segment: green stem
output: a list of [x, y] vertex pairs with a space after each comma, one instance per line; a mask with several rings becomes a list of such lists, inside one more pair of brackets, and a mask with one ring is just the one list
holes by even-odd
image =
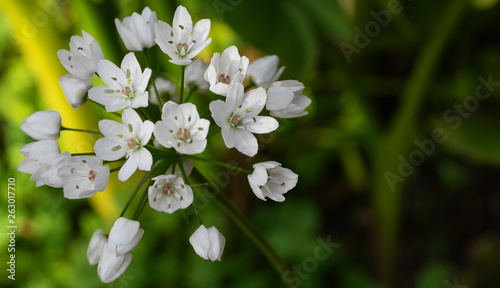
[[161, 116], [162, 112], [163, 103], [161, 99], [161, 96], [158, 91], [155, 81], [156, 73], [153, 73], [154, 71], [154, 69], [150, 66], [147, 54], [146, 51], [148, 50], [146, 49], [142, 51], [146, 62], [147, 67], [149, 67], [152, 71], [152, 76], [151, 74], [150, 82], [152, 83], [156, 96], [160, 113]]
[[380, 229], [379, 228], [380, 257], [378, 266], [380, 266], [381, 276], [386, 282], [390, 282], [394, 277], [398, 247], [399, 224], [403, 183], [389, 183], [386, 178], [389, 173], [397, 173], [400, 162], [399, 155], [408, 155], [412, 145], [418, 116], [422, 103], [440, 56], [449, 38], [465, 9], [467, 0], [450, 1], [443, 9], [442, 16], [438, 18], [431, 35], [424, 45], [416, 61], [416, 65], [401, 94], [401, 104], [388, 130], [379, 142], [374, 161], [374, 174], [373, 192], [373, 203]]
[[184, 78], [185, 70], [185, 66], [183, 66], [185, 65], [181, 66], [181, 74], [180, 87], [179, 91], [180, 89], [180, 104], [184, 103], [183, 102], [184, 86]]
[[217, 160], [208, 159], [192, 155], [183, 155], [183, 157], [188, 158], [194, 160], [204, 161], [205, 162], [210, 163], [224, 167], [228, 168], [232, 170], [239, 171], [248, 174], [252, 174], [253, 172], [249, 170], [232, 165], [231, 165], [227, 163], [216, 161]]
[[[262, 236], [259, 232], [248, 219], [226, 196], [221, 193], [214, 195], [206, 189], [199, 189], [206, 193], [209, 197], [213, 198], [215, 202], [243, 231], [256, 245], [265, 256], [281, 278], [289, 271], [288, 265], [276, 252], [271, 246]], [[195, 168], [192, 173], [195, 178], [200, 178], [206, 180], [204, 176]], [[297, 285], [292, 282], [286, 282], [292, 287], [300, 287]]]
[[116, 167], [110, 170], [110, 174], [111, 173], [118, 171], [123, 167], [121, 166], [117, 167]]
[[88, 152], [84, 153], [71, 153], [71, 156], [94, 156], [96, 155], [95, 152]]
[[190, 90], [187, 97], [186, 98], [185, 102], [188, 102], [192, 95], [194, 94], [194, 90], [192, 90], [194, 89]]
[[61, 131], [71, 131], [80, 132], [96, 134], [102, 135], [102, 133], [100, 131], [92, 130], [79, 129], [73, 128], [69, 128], [67, 127], [61, 126]]

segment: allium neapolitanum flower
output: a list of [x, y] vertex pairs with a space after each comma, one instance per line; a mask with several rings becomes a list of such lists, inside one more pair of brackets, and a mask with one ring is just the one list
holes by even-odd
[[59, 58], [61, 63], [72, 76], [82, 79], [90, 79], [92, 75], [97, 71], [97, 62], [105, 58], [101, 48], [96, 40], [88, 33], [82, 30], [82, 36], [75, 35], [71, 37], [70, 44], [70, 51], [62, 49], [57, 52]]
[[260, 199], [266, 201], [266, 197], [278, 202], [285, 201], [284, 194], [296, 186], [298, 179], [298, 175], [286, 168], [282, 168], [280, 163], [273, 161], [268, 161], [266, 162], [258, 163], [253, 165], [254, 171], [251, 175], [248, 175], [248, 180], [254, 194]]
[[154, 184], [149, 187], [148, 193], [150, 206], [154, 209], [161, 212], [172, 213], [179, 209], [186, 209], [193, 201], [193, 193], [191, 187], [185, 184], [181, 176], [169, 174], [171, 175], [161, 175], [154, 178], [151, 180], [155, 180]]
[[64, 165], [59, 168], [57, 173], [60, 179], [63, 179], [64, 184], [63, 188], [64, 192], [64, 197], [70, 199], [80, 199], [90, 197], [94, 195], [98, 192], [103, 192], [106, 188], [109, 180], [110, 172], [109, 166], [103, 166], [103, 161], [97, 157], [81, 156], [75, 156], [68, 159]]
[[144, 147], [149, 141], [153, 131], [154, 125], [151, 121], [147, 120], [143, 122], [137, 113], [132, 108], [128, 108], [123, 111], [122, 118], [122, 123], [110, 120], [101, 120], [98, 127], [105, 138], [98, 139], [94, 147], [97, 158], [110, 161], [117, 160], [123, 157], [127, 157], [127, 160], [120, 170], [118, 176], [121, 181], [125, 181], [138, 169], [145, 171], [149, 171], [153, 161], [151, 153]]
[[20, 148], [20, 151], [26, 158], [22, 160], [18, 167], [18, 171], [30, 174], [32, 175], [30, 179], [32, 181], [36, 181], [36, 187], [42, 186], [46, 184], [41, 175], [43, 173], [51, 166], [47, 165], [56, 157], [61, 154], [59, 144], [54, 140], [41, 140], [36, 142], [30, 143]]
[[154, 134], [158, 142], [163, 146], [167, 148], [173, 148], [178, 152], [182, 154], [197, 154], [203, 152], [206, 146], [207, 142], [206, 138], [210, 123], [207, 119], [200, 119], [195, 105], [191, 103], [184, 103], [180, 105], [174, 102], [170, 101], [164, 105], [162, 115], [162, 120], [157, 122], [154, 127]]
[[51, 110], [47, 110], [43, 111], [37, 111], [31, 115], [21, 123], [21, 129], [29, 136], [37, 140], [53, 140], [58, 139], [60, 135], [61, 125], [61, 117], [58, 111]]
[[204, 79], [210, 84], [209, 90], [216, 94], [223, 96], [227, 95], [230, 84], [238, 82], [242, 83], [245, 77], [249, 62], [249, 59], [245, 56], [239, 56], [238, 50], [235, 46], [231, 46], [224, 50], [222, 54], [214, 53], [210, 63], [204, 75]]
[[202, 224], [192, 235], [189, 239], [189, 241], [193, 247], [196, 253], [205, 260], [220, 261], [222, 256], [225, 245], [225, 238], [214, 226], [207, 228]]
[[267, 89], [271, 86], [272, 83], [278, 80], [285, 68], [284, 65], [278, 69], [279, 59], [276, 55], [269, 55], [260, 58], [256, 60], [249, 64], [246, 74], [246, 78], [258, 86]]
[[87, 79], [81, 79], [72, 75], [69, 73], [59, 77], [59, 83], [62, 89], [66, 99], [69, 104], [75, 109], [79, 108], [85, 101], [85, 96], [87, 95], [88, 91], [92, 86], [91, 80]]
[[122, 22], [115, 18], [115, 24], [119, 34], [126, 48], [130, 51], [141, 51], [145, 48], [149, 48], [155, 45], [155, 33], [154, 29], [157, 21], [157, 17], [156, 12], [151, 11], [150, 7], [145, 7], [140, 15], [135, 12], [130, 16], [124, 18]]
[[99, 76], [107, 86], [102, 86], [94, 87], [89, 90], [89, 99], [104, 105], [108, 112], [114, 112], [128, 107], [135, 108], [148, 106], [148, 93], [146, 90], [152, 71], [151, 69], [147, 68], [142, 72], [141, 68], [133, 52], [129, 52], [124, 58], [121, 64], [121, 69], [108, 60], [102, 60], [98, 62], [97, 69]]
[[274, 82], [267, 91], [268, 99], [266, 106], [272, 116], [280, 118], [296, 118], [309, 114], [305, 110], [311, 103], [311, 99], [303, 95], [304, 86], [301, 82], [294, 80], [282, 81]]
[[193, 28], [192, 18], [184, 6], [178, 6], [175, 12], [172, 26], [165, 22], [161, 21], [157, 22], [155, 31], [156, 33], [156, 42], [164, 53], [168, 55], [171, 59], [170, 62], [179, 65], [187, 65], [191, 63], [193, 58], [199, 54], [211, 42], [211, 38], [207, 39], [210, 29], [211, 23], [209, 19], [203, 19], [197, 22]]
[[277, 121], [273, 118], [268, 116], [258, 116], [264, 107], [267, 95], [264, 89], [260, 87], [252, 90], [245, 94], [243, 90], [244, 88], [241, 83], [234, 83], [229, 88], [225, 102], [218, 100], [210, 103], [210, 109], [213, 117], [217, 125], [221, 127], [223, 137], [225, 145], [229, 148], [235, 148], [242, 153], [248, 156], [253, 157], [258, 152], [258, 145], [257, 140], [252, 133], [262, 134], [271, 132], [277, 129], [279, 125]]
[[144, 232], [143, 229], [139, 228], [140, 224], [138, 221], [132, 220], [123, 217], [119, 217], [115, 222], [110, 232], [107, 242], [103, 244], [104, 240], [100, 232], [96, 231], [92, 237], [87, 254], [88, 255], [91, 250], [92, 257], [88, 256], [90, 264], [93, 265], [94, 261], [97, 257], [96, 253], [100, 250], [100, 254], [98, 268], [98, 274], [102, 282], [109, 283], [113, 281], [121, 275], [128, 267], [130, 265], [132, 256], [130, 252], [138, 243], [142, 237]]

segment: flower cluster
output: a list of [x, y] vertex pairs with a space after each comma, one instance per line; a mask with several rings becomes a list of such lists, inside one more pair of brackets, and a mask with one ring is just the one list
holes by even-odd
[[[240, 54], [234, 45], [220, 53], [215, 52], [209, 64], [200, 59], [193, 60], [212, 40], [208, 38], [211, 23], [209, 19], [200, 20], [194, 26], [187, 9], [180, 5], [175, 12], [172, 25], [157, 19], [156, 13], [147, 7], [139, 14], [115, 20], [117, 30], [128, 51], [119, 66], [106, 59], [97, 41], [85, 31], [71, 38], [69, 51], [61, 50], [57, 53], [62, 64], [68, 72], [58, 80], [68, 101], [75, 110], [88, 100], [96, 102], [107, 111], [121, 117], [121, 122], [105, 119], [98, 122], [99, 132], [64, 127], [59, 113], [51, 110], [35, 112], [20, 125], [22, 130], [37, 141], [26, 145], [20, 149], [25, 158], [20, 164], [18, 170], [30, 174], [37, 187], [44, 185], [63, 189], [65, 198], [74, 199], [90, 197], [106, 189], [111, 173], [118, 172], [119, 181], [127, 181], [137, 170], [148, 171], [138, 185], [136, 191], [146, 183], [147, 187], [131, 220], [119, 216], [108, 235], [98, 228], [90, 240], [87, 255], [90, 265], [98, 264], [98, 275], [103, 282], [112, 282], [124, 272], [131, 262], [131, 251], [139, 242], [144, 232], [137, 220], [146, 203], [155, 210], [169, 214], [190, 207], [196, 211], [193, 201], [193, 183], [206, 183], [195, 167], [196, 161], [204, 161], [247, 173], [250, 189], [261, 200], [285, 201], [284, 194], [296, 186], [299, 175], [273, 161], [253, 164], [253, 171], [196, 156], [206, 150], [208, 139], [220, 132], [226, 148], [234, 148], [246, 156], [253, 157], [260, 151], [255, 134], [270, 133], [280, 127], [276, 118], [294, 118], [304, 116], [311, 100], [302, 94], [305, 85], [295, 80], [278, 81], [285, 67], [279, 67], [279, 58], [274, 55], [262, 57], [250, 63], [248, 58]], [[153, 77], [151, 67], [142, 68], [134, 53], [153, 48], [156, 44], [170, 58], [170, 62], [181, 67], [182, 72], [179, 90], [173, 81], [159, 77]], [[204, 259], [221, 260], [226, 238], [214, 227], [207, 228], [202, 223], [189, 239], [194, 251]], [[96, 141], [93, 152], [78, 154], [60, 151], [57, 141], [61, 132], [66, 130], [100, 134], [101, 138]], [[188, 91], [189, 96], [203, 94], [210, 90], [218, 98], [202, 109], [210, 114], [214, 124], [199, 113], [195, 104], [184, 101], [183, 93]], [[94, 73], [102, 80], [104, 86], [93, 86], [90, 80]], [[157, 105], [162, 119], [155, 119], [149, 109]]]

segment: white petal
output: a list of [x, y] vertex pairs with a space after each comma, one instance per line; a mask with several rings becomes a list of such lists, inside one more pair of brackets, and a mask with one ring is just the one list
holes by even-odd
[[245, 124], [246, 128], [246, 130], [253, 133], [262, 134], [271, 132], [275, 130], [279, 127], [279, 125], [278, 121], [271, 117], [267, 116], [255, 116], [257, 117], [253, 117], [254, 121], [251, 121]]
[[250, 157], [252, 157], [256, 155], [258, 151], [258, 145], [257, 141], [255, 137], [251, 132], [245, 131], [241, 129], [231, 129], [234, 130], [234, 140], [235, 148], [242, 153]]
[[120, 181], [125, 181], [129, 179], [132, 174], [136, 171], [140, 163], [140, 157], [139, 153], [136, 153], [132, 152], [127, 160], [122, 167], [119, 172], [118, 177]]

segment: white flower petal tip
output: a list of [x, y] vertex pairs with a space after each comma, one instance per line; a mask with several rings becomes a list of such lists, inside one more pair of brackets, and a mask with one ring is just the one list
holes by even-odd
[[36, 181], [36, 187], [49, 184], [45, 180], [43, 174], [54, 164], [54, 160], [61, 156], [60, 149], [58, 143], [54, 140], [41, 140], [36, 142], [30, 143], [20, 148], [20, 151], [26, 158], [22, 160], [18, 167], [18, 171], [30, 174], [32, 175], [30, 179], [32, 181]]
[[125, 254], [131, 251], [139, 242], [143, 236], [144, 230], [140, 228], [140, 224], [138, 221], [132, 220], [123, 217], [119, 217], [115, 222], [112, 228], [111, 228], [108, 240], [108, 248], [112, 251], [117, 254]]
[[60, 135], [61, 125], [62, 120], [59, 112], [52, 110], [47, 110], [43, 111], [37, 111], [31, 115], [21, 123], [21, 130], [31, 137], [37, 140], [53, 140], [58, 139]]
[[162, 115], [162, 120], [157, 122], [154, 127], [154, 134], [158, 142], [163, 146], [167, 148], [174, 148], [178, 153], [185, 154], [199, 154], [205, 150], [207, 142], [206, 138], [210, 124], [208, 120], [204, 119], [200, 119], [195, 105], [191, 103], [178, 104], [174, 102], [170, 101], [164, 104]]
[[130, 264], [133, 256], [129, 253], [123, 254], [117, 254], [108, 247], [108, 245], [104, 245], [102, 251], [97, 270], [99, 277], [103, 283], [111, 283], [124, 273]]
[[156, 12], [152, 11], [149, 7], [145, 7], [142, 12], [142, 15], [134, 12], [132, 16], [125, 17], [122, 22], [115, 18], [115, 24], [119, 34], [126, 48], [130, 51], [141, 51], [145, 48], [149, 48], [156, 45], [155, 38], [155, 25], [157, 21], [157, 17]]
[[190, 236], [189, 241], [192, 246], [197, 254], [201, 257], [206, 260], [216, 261], [216, 260], [220, 261], [224, 250], [225, 244], [225, 237], [213, 226], [207, 229], [203, 224]]
[[301, 82], [293, 80], [282, 81], [274, 82], [267, 91], [268, 96], [268, 100], [266, 105], [266, 109], [269, 110], [271, 115], [278, 118], [296, 118], [304, 116], [308, 114], [308, 112], [304, 110], [311, 104], [311, 99], [303, 95], [304, 86]]
[[97, 66], [97, 70], [100, 77], [106, 85], [91, 88], [88, 93], [90, 99], [105, 106], [107, 112], [115, 112], [127, 108], [136, 108], [148, 106], [148, 96], [147, 85], [151, 76], [152, 70], [147, 67], [143, 73], [134, 52], [130, 52], [123, 59], [120, 68], [108, 60], [100, 60]]
[[186, 185], [180, 176], [170, 174], [168, 175], [161, 175], [152, 179], [155, 180], [153, 185], [149, 187], [148, 194], [150, 206], [155, 210], [171, 214], [179, 209], [184, 209], [193, 203], [193, 192], [190, 186]]
[[252, 174], [248, 175], [248, 180], [252, 190], [259, 199], [266, 201], [266, 197], [277, 202], [283, 202], [285, 199], [283, 195], [296, 186], [298, 179], [298, 175], [286, 168], [282, 168], [280, 163], [273, 161], [268, 161], [253, 165], [254, 171]]
[[108, 240], [106, 236], [102, 230], [101, 229], [97, 229], [93, 234], [89, 242], [89, 245], [87, 251], [87, 258], [91, 266], [94, 265], [98, 264], [101, 257], [102, 251], [104, 246], [107, 245]]
[[210, 29], [211, 23], [209, 19], [203, 19], [197, 22], [193, 28], [193, 26], [191, 17], [186, 8], [182, 6], [178, 6], [174, 14], [172, 26], [162, 21], [157, 21], [155, 29], [156, 36], [155, 40], [163, 52], [172, 59], [169, 61], [177, 65], [187, 65], [191, 63], [193, 58], [199, 54], [204, 48], [210, 44], [211, 40], [208, 36]]
[[259, 87], [244, 94], [242, 83], [234, 83], [230, 85], [225, 102], [218, 100], [210, 103], [210, 109], [214, 120], [219, 127], [221, 127], [223, 139], [227, 148], [235, 148], [242, 153], [250, 157], [256, 156], [258, 149], [258, 145], [257, 140], [252, 133], [262, 134], [271, 132], [277, 129], [279, 125], [277, 121], [273, 118], [268, 116], [257, 116], [263, 110], [267, 96], [264, 89]]
[[75, 109], [79, 108], [79, 107], [85, 103], [85, 96], [87, 95], [88, 91], [92, 86], [91, 80], [85, 79], [81, 79], [74, 76], [68, 73], [68, 74], [59, 77], [59, 83], [66, 99], [69, 104]]
[[137, 169], [145, 171], [150, 171], [153, 161], [151, 153], [144, 147], [149, 141], [153, 132], [154, 125], [151, 121], [147, 120], [143, 122], [135, 110], [128, 108], [122, 112], [122, 123], [110, 120], [101, 120], [99, 123], [99, 128], [101, 132], [105, 137], [97, 140], [94, 149], [97, 157], [103, 160], [112, 161], [126, 157], [127, 160], [118, 173], [119, 180], [126, 181]]
[[247, 57], [239, 55], [238, 50], [235, 46], [230, 46], [221, 54], [215, 52], [204, 75], [204, 79], [210, 84], [209, 90], [216, 94], [223, 96], [227, 95], [231, 83], [242, 83], [245, 77], [249, 63], [249, 61]]
[[258, 59], [249, 64], [246, 75], [246, 78], [258, 86], [267, 89], [271, 86], [272, 83], [278, 80], [285, 68], [284, 66], [278, 69], [279, 61], [278, 56], [274, 55], [269, 55]]

